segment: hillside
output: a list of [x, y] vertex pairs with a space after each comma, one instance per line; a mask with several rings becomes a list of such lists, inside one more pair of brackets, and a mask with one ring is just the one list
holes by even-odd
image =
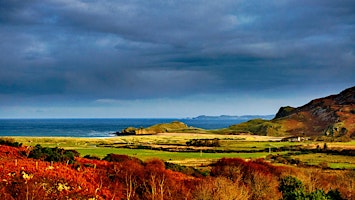
[[248, 134], [269, 135], [280, 136], [292, 135], [305, 136], [329, 136], [337, 138], [342, 137], [355, 137], [355, 87], [351, 87], [338, 94], [325, 97], [313, 100], [303, 106], [295, 108], [288, 106], [280, 108], [274, 119], [270, 120], [255, 119], [241, 124], [233, 125], [228, 128], [223, 130], [224, 133], [237, 134], [245, 133]]
[[187, 126], [187, 125], [182, 122], [176, 121], [174, 121], [170, 123], [166, 123], [158, 124], [145, 128], [141, 127], [142, 128], [129, 127], [125, 129], [124, 128], [121, 132], [117, 132], [114, 134], [119, 135], [151, 135], [159, 133], [178, 132], [206, 132], [202, 129], [196, 128]]

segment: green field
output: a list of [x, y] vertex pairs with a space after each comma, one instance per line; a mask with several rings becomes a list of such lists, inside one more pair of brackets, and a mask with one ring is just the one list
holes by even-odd
[[82, 155], [93, 155], [102, 158], [110, 153], [118, 154], [122, 154], [131, 156], [136, 157], [142, 160], [148, 160], [154, 158], [158, 158], [166, 161], [178, 163], [191, 163], [187, 165], [197, 165], [208, 164], [221, 158], [232, 158], [234, 157], [247, 159], [260, 158], [264, 158], [270, 153], [263, 153], [265, 152], [257, 153], [214, 153], [192, 152], [173, 152], [152, 150], [140, 149], [111, 148], [98, 147], [96, 148], [89, 148], [75, 149]]
[[316, 153], [314, 154], [308, 154], [292, 156], [294, 158], [296, 158], [309, 165], [320, 165], [325, 164], [332, 168], [339, 168], [337, 169], [348, 168], [355, 169], [355, 161], [354, 157], [350, 156], [338, 155], [332, 155], [321, 153]]
[[[263, 158], [270, 154], [285, 154], [294, 147], [311, 148], [318, 146], [323, 147], [324, 143], [308, 141], [306, 142], [285, 142], [275, 141], [275, 138], [262, 136], [247, 136], [204, 134], [161, 134], [163, 135], [139, 136], [125, 136], [106, 138], [75, 138], [53, 137], [13, 137], [15, 141], [22, 143], [27, 146], [32, 146], [39, 144], [45, 147], [58, 147], [68, 149], [73, 149], [79, 152], [81, 156], [90, 155], [102, 158], [111, 153], [118, 154], [123, 154], [136, 157], [142, 160], [147, 160], [152, 158], [156, 158], [171, 162], [192, 166], [198, 166], [210, 163], [221, 158], [229, 158], [233, 157], [246, 159]], [[294, 159], [298, 159], [308, 165], [318, 165], [326, 163], [330, 168], [350, 168], [355, 169], [355, 162], [352, 156], [334, 155], [328, 155], [323, 153], [311, 154], [299, 154], [290, 156]], [[177, 152], [158, 150], [152, 150], [148, 147], [158, 147], [174, 149], [175, 148], [187, 148], [186, 142], [192, 139], [214, 139], [219, 138], [220, 147], [209, 147], [198, 149], [194, 152]], [[343, 143], [327, 143], [328, 148], [341, 149], [355, 149], [355, 141]], [[204, 150], [219, 150], [219, 153], [208, 153]], [[276, 151], [275, 149], [283, 147], [284, 151]], [[237, 151], [229, 153], [223, 151]], [[138, 149], [143, 146], [146, 149]]]

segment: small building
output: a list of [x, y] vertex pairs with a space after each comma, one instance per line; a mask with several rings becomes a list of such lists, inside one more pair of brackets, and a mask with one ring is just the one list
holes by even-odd
[[307, 141], [309, 138], [298, 136], [292, 136], [290, 137], [286, 137], [281, 140], [281, 141], [288, 142], [286, 141], [291, 142], [300, 142]]

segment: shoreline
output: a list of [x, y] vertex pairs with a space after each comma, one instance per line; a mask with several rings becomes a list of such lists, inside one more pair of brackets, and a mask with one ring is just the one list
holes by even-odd
[[117, 136], [107, 137], [83, 137], [67, 136], [0, 136], [0, 138], [30, 138], [47, 139], [86, 139], [90, 140], [93, 139], [91, 140], [100, 139], [110, 139], [117, 138]]

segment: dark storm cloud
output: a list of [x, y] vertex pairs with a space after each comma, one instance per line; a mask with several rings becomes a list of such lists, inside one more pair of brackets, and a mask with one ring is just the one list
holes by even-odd
[[353, 85], [355, 78], [354, 68], [355, 58], [355, 2], [326, 0], [312, 1], [187, 1], [93, 1], [64, 0], [34, 1], [0, 1], [0, 49], [0, 95], [37, 96], [44, 95], [65, 98], [66, 95], [71, 98], [103, 99], [107, 98], [122, 99], [151, 98], [186, 96], [193, 94], [220, 94], [239, 91], [261, 92], [281, 85], [300, 86], [333, 82], [343, 85]]

